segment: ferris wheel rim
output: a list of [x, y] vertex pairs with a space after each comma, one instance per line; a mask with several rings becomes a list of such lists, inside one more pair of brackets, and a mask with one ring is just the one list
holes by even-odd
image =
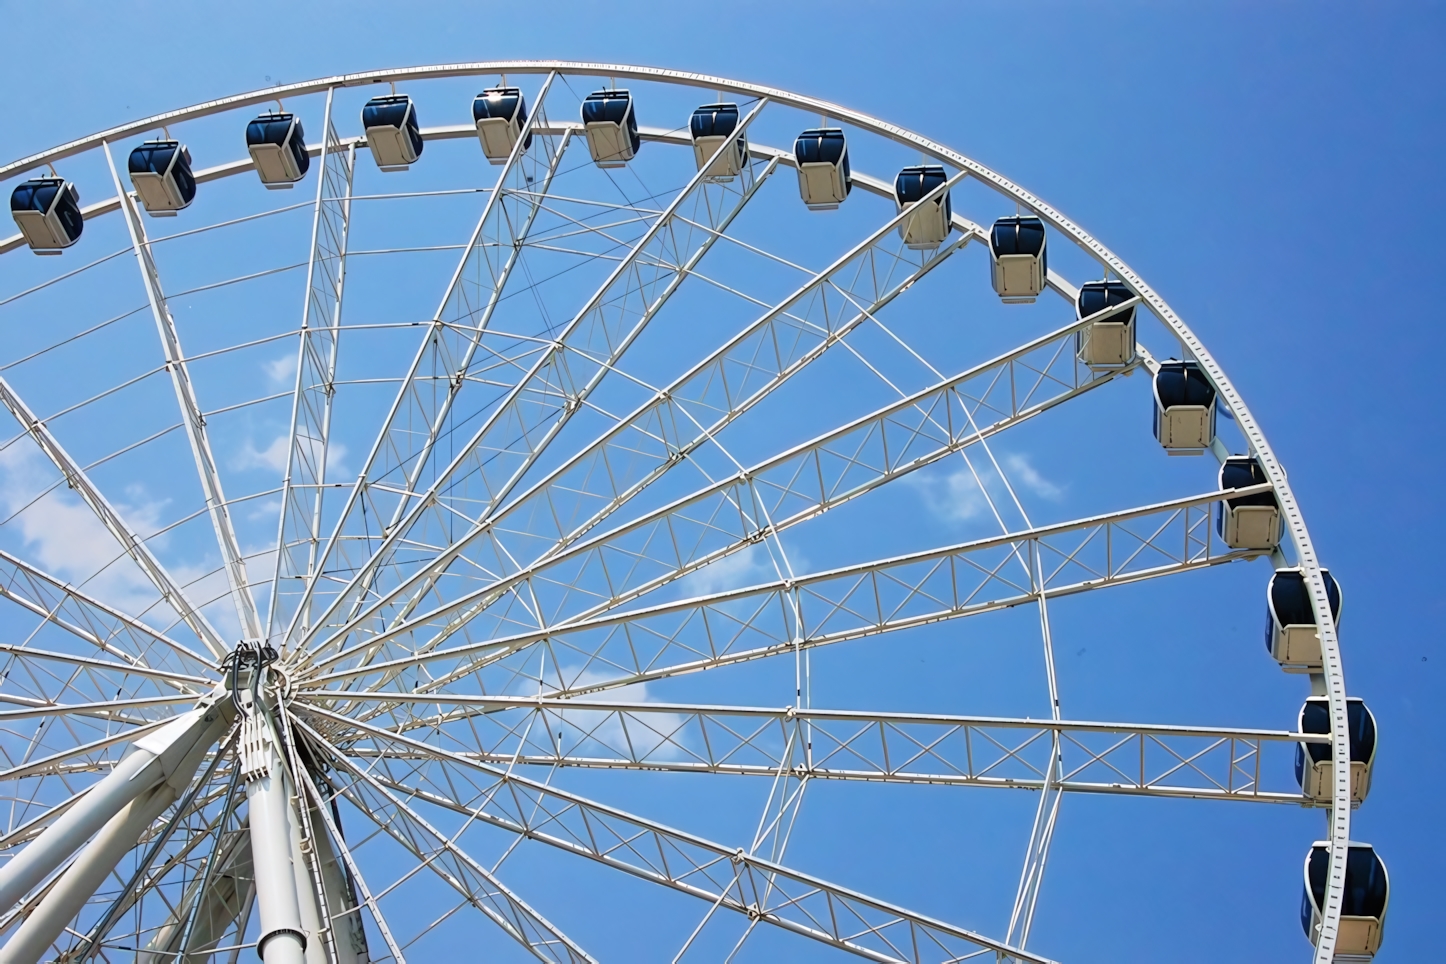
[[163, 126], [282, 98], [378, 83], [504, 73], [601, 75], [718, 90], [770, 99], [777, 103], [822, 114], [907, 145], [954, 166], [1035, 213], [1106, 268], [1128, 283], [1209, 375], [1245, 437], [1278, 498], [1290, 536], [1311, 591], [1324, 663], [1325, 694], [1330, 704], [1334, 768], [1330, 831], [1332, 867], [1340, 866], [1340, 880], [1333, 874], [1322, 934], [1315, 959], [1322, 964], [1332, 958], [1335, 940], [1334, 925], [1338, 919], [1351, 815], [1345, 681], [1336, 628], [1320, 566], [1301, 511], [1282, 466], [1239, 392], [1201, 341], [1167, 302], [1118, 256], [1057, 209], [980, 162], [921, 135], [835, 103], [774, 88], [703, 74], [644, 66], [552, 60], [507, 60], [412, 67], [343, 74], [243, 93], [152, 116], [71, 141], [0, 167], [0, 182], [77, 153], [105, 146], [118, 138]]

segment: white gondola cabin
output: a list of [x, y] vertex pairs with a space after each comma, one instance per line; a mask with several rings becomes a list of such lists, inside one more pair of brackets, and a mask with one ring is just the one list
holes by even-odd
[[79, 205], [79, 194], [74, 184], [59, 177], [41, 177], [28, 180], [15, 187], [11, 197], [11, 209], [14, 220], [32, 251], [42, 255], [56, 255], [79, 240], [83, 229], [83, 220]]
[[625, 90], [602, 90], [589, 94], [582, 104], [581, 114], [590, 153], [595, 164], [602, 168], [621, 167], [634, 158], [640, 146], [640, 139], [632, 94]]
[[[504, 164], [511, 155], [521, 137], [528, 118], [524, 96], [519, 87], [503, 87], [487, 88], [473, 100], [472, 112], [476, 129], [485, 157], [494, 165]], [[532, 137], [529, 131], [523, 150], [530, 148]]]
[[1131, 364], [1135, 358], [1136, 307], [1132, 303], [1127, 307], [1119, 307], [1133, 300], [1136, 295], [1120, 281], [1099, 281], [1085, 283], [1079, 290], [1076, 302], [1078, 320], [1094, 319], [1076, 334], [1077, 358], [1093, 368], [1122, 368]]
[[937, 165], [919, 165], [902, 168], [896, 179], [895, 190], [898, 211], [908, 213], [898, 227], [907, 247], [912, 249], [927, 250], [939, 247], [947, 237], [951, 229], [952, 208], [949, 191], [945, 190], [929, 200], [924, 199], [934, 190], [948, 181], [944, 167]]
[[[1166, 361], [1161, 364], [1153, 380], [1154, 408], [1153, 426], [1157, 440], [1171, 454], [1200, 454], [1211, 445], [1216, 433], [1216, 390], [1198, 364], [1192, 361]], [[1133, 348], [1133, 331], [1129, 337]]]
[[[1309, 591], [1301, 568], [1283, 568], [1275, 571], [1268, 584], [1267, 597], [1266, 645], [1273, 658], [1288, 672], [1320, 672], [1323, 667], [1322, 653]], [[1341, 610], [1342, 596], [1339, 585], [1326, 568], [1321, 571], [1333, 619], [1338, 622]]]
[[705, 177], [712, 181], [728, 181], [737, 176], [747, 164], [748, 154], [746, 132], [739, 130], [740, 116], [738, 105], [730, 103], [699, 106], [690, 117], [690, 131], [697, 168], [702, 172], [714, 154], [731, 141], [730, 149], [723, 151], [705, 172]]
[[368, 101], [362, 110], [362, 124], [365, 131], [367, 143], [378, 166], [383, 172], [404, 171], [421, 156], [424, 146], [414, 103], [408, 95], [394, 95], [377, 96]]
[[800, 194], [809, 210], [835, 210], [849, 196], [852, 184], [847, 143], [844, 131], [835, 127], [804, 130], [795, 140], [795, 156]]
[[304, 131], [299, 116], [285, 112], [270, 112], [259, 116], [248, 124], [246, 134], [247, 146], [260, 180], [267, 189], [289, 189], [297, 182], [303, 179], [309, 168], [310, 158], [306, 148]]
[[155, 216], [173, 216], [192, 202], [196, 194], [196, 183], [191, 166], [191, 158], [188, 149], [177, 141], [167, 139], [143, 142], [130, 153], [128, 160], [128, 172], [135, 190], [148, 214]]
[[1036, 217], [1014, 216], [997, 219], [990, 232], [990, 246], [993, 288], [1004, 303], [1033, 303], [1046, 286], [1047, 276], [1046, 232], [1042, 220]]
[[[1266, 491], [1248, 495], [1228, 498], [1217, 504], [1217, 531], [1226, 545], [1237, 549], [1270, 550], [1278, 546], [1282, 532], [1283, 522], [1278, 502], [1273, 491]], [[1268, 482], [1265, 473], [1253, 456], [1231, 456], [1220, 466], [1219, 485], [1222, 490], [1245, 488]]]
[[[1347, 697], [1347, 725], [1350, 767], [1350, 796], [1354, 804], [1362, 803], [1369, 792], [1377, 743], [1376, 721], [1363, 700], [1357, 697]], [[1326, 743], [1302, 743], [1297, 745], [1295, 768], [1296, 779], [1304, 794], [1320, 806], [1329, 806], [1332, 802], [1334, 769], [1331, 744]], [[1324, 696], [1313, 696], [1306, 700], [1299, 714], [1299, 733], [1331, 734], [1331, 723], [1328, 699]]]
[[[1389, 897], [1389, 880], [1385, 866], [1371, 845], [1352, 841], [1348, 844], [1342, 908], [1335, 948], [1335, 960], [1371, 960], [1381, 945]], [[1301, 907], [1302, 926], [1313, 945], [1318, 945], [1330, 865], [1330, 846], [1328, 841], [1316, 841], [1307, 855], [1304, 867], [1304, 890]]]

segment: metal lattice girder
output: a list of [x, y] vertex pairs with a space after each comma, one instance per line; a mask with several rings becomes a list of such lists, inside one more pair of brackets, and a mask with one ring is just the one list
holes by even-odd
[[322, 740], [320, 748], [334, 763], [333, 778], [338, 780], [345, 774], [348, 782], [333, 792], [336, 797], [345, 798], [380, 829], [463, 896], [465, 900], [540, 960], [578, 964], [596, 964], [591, 956], [517, 896], [455, 842], [460, 833], [447, 834], [432, 826], [425, 818], [364, 769], [352, 762], [343, 752]]
[[[204, 416], [192, 382], [174, 318], [170, 312], [150, 245], [134, 198], [124, 189], [107, 145], [104, 150], [110, 169], [159, 336], [211, 520], [241, 629], [247, 638], [261, 638], [263, 629], [256, 603], [249, 583], [244, 556], [240, 548], [221, 481], [218, 467], [211, 449]], [[217, 656], [223, 656], [229, 648], [221, 644]]]
[[[558, 515], [550, 484], [537, 498], [523, 503], [526, 525], [515, 522], [509, 509], [475, 539], [479, 548], [467, 555], [478, 580], [453, 579], [451, 585], [465, 592], [435, 609], [372, 635], [359, 628], [337, 641], [351, 641], [350, 648], [317, 663], [322, 667], [345, 665], [395, 639], [388, 651], [428, 652], [456, 633], [483, 644], [516, 634], [520, 626], [565, 625], [612, 608], [669, 581], [1030, 418], [1109, 380], [1118, 372], [1095, 372], [1077, 361], [1073, 347], [1077, 325], [1070, 325], [1001, 357], [886, 406], [815, 439], [713, 483], [680, 500], [588, 541], [572, 542], [569, 536], [526, 543], [526, 535], [535, 529], [547, 534]], [[620, 475], [609, 466], [590, 474], [599, 488]], [[540, 561], [520, 568], [507, 560], [540, 554]], [[600, 516], [620, 503], [608, 500]], [[586, 489], [572, 478], [571, 492]], [[633, 484], [620, 499], [638, 490]]]
[[[480, 762], [774, 776], [781, 773], [810, 778], [969, 786], [1044, 788], [1057, 735], [1062, 756], [1058, 786], [1063, 790], [1303, 804], [1305, 799], [1291, 778], [1290, 757], [1298, 743], [1329, 743], [1329, 736], [1270, 730], [805, 709], [613, 702], [535, 697], [400, 696], [352, 691], [303, 692], [303, 699], [323, 705], [384, 705], [385, 712], [370, 717], [369, 724], [396, 732], [425, 731], [428, 744]], [[1262, 759], [1271, 745], [1281, 751]]]
[[[760, 174], [749, 162], [734, 183], [711, 183], [701, 168], [663, 210], [573, 318], [544, 343], [523, 343], [514, 364], [493, 371], [507, 389], [425, 493], [418, 494], [409, 513], [393, 526], [371, 560], [333, 602], [322, 622], [332, 625], [350, 618], [370, 599], [383, 597], [456, 540], [458, 518], [480, 521], [500, 502], [608, 373], [731, 224], [777, 164], [770, 163]], [[768, 102], [764, 98], [738, 123], [740, 136]], [[730, 148], [724, 143], [714, 155]]]
[[[406, 494], [414, 490], [459, 395], [470, 382], [467, 376], [479, 350], [491, 355], [486, 346], [499, 337], [509, 345], [518, 332], [500, 334], [489, 329], [492, 317], [523, 252], [527, 239], [570, 140], [571, 131], [558, 136], [531, 133], [535, 127], [546, 126], [545, 100], [554, 75], [547, 77], [514, 151], [503, 166], [402, 385], [342, 511], [334, 533], [326, 543], [318, 578], [304, 584], [304, 614], [291, 625], [286, 638], [293, 642], [312, 630], [312, 621], [375, 553], [388, 527], [396, 523], [408, 504]], [[540, 337], [546, 333], [540, 328], [531, 334]]]
[[336, 372], [356, 148], [343, 146], [331, 118], [335, 89], [328, 91], [324, 115], [320, 173], [315, 204], [305, 300], [303, 307], [286, 471], [282, 490], [276, 563], [271, 589], [267, 636], [271, 640], [284, 631], [317, 567], [333, 398]]
[[[57, 659], [89, 660], [114, 671], [176, 680], [181, 685], [196, 683], [210, 685], [200, 674], [212, 669], [212, 661], [161, 632], [0, 549], [0, 595], [77, 638], [83, 644], [75, 654], [55, 654]], [[23, 646], [0, 646], [0, 653], [16, 650], [37, 651], [27, 643]]]
[[878, 962], [955, 962], [981, 953], [1045, 964], [1043, 958], [748, 854], [656, 823], [504, 770], [317, 708], [304, 709], [318, 729], [299, 719], [299, 725], [325, 741], [322, 733], [339, 728], [354, 738], [348, 752], [357, 752], [360, 733], [371, 744], [366, 771], [382, 786], [486, 824], [537, 840], [781, 928]]
[[[501, 579], [523, 575], [569, 546], [715, 436], [724, 427], [802, 369], [973, 237], [921, 256], [893, 243], [888, 225], [799, 289], [513, 502], [478, 524], [331, 640], [329, 647], [380, 642], [369, 635], [387, 632], [426, 600], [435, 608], [426, 618], [484, 599], [491, 601]], [[923, 437], [967, 431], [973, 419], [1034, 414], [1041, 395], [1059, 387], [1072, 395], [1097, 379], [1062, 348], [1073, 335], [1073, 326], [1064, 333], [1030, 345], [997, 364], [983, 367], [875, 414], [892, 436], [906, 432]], [[864, 419], [817, 443], [870, 446], [880, 440], [847, 437]], [[946, 396], [945, 409], [957, 403], [963, 409], [944, 413], [926, 410]], [[846, 450], [841, 457], [858, 461], [861, 453]], [[704, 492], [705, 497], [727, 487], [730, 480]], [[906, 443], [894, 446], [896, 450], [917, 448]], [[767, 464], [778, 476], [787, 470]]]
[[176, 612], [214, 657], [221, 658], [229, 651], [222, 638], [196, 606], [191, 603], [181, 586], [157, 559], [146, 544], [121, 517], [84, 471], [8, 383], [0, 376], [0, 400], [65, 479], [68, 486], [77, 493], [128, 556], [158, 591], [164, 603]]
[[[457, 682], [496, 664], [492, 678], [479, 680], [483, 692], [505, 692], [521, 678], [562, 695], [590, 692], [878, 634], [1027, 603], [1043, 595], [1051, 598], [1260, 556], [1259, 550], [1231, 550], [1217, 539], [1210, 524], [1211, 506], [1222, 498], [1269, 489], [1257, 486], [1206, 494], [773, 582], [617, 613], [609, 613], [554, 626], [400, 657], [386, 662], [334, 670], [311, 681], [315, 686], [342, 679], [398, 680], [397, 672], [424, 667], [425, 679], [407, 679], [407, 688], [456, 692]], [[549, 648], [548, 675], [541, 676], [522, 650], [541, 642]], [[1040, 554], [1043, 585], [1016, 564], [1036, 544]]]

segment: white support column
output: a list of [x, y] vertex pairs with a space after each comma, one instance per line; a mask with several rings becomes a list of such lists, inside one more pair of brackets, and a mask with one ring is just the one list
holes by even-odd
[[[92, 820], [108, 805], [120, 801], [120, 806], [57, 881], [0, 951], [0, 964], [35, 964], [58, 938], [124, 856], [135, 847], [142, 833], [182, 794], [227, 721], [227, 715], [214, 705], [195, 709], [158, 732], [140, 740], [125, 761], [139, 761], [125, 770], [118, 768], [97, 789], [118, 776], [131, 775], [120, 789], [114, 783], [94, 802], [86, 800], [65, 816], [88, 811]], [[75, 827], [64, 839], [75, 839]], [[129, 800], [119, 801], [126, 792], [131, 794]]]
[[[249, 692], [242, 695], [243, 712], [248, 713], [241, 725], [241, 768], [247, 791], [251, 845], [261, 932], [256, 949], [264, 964], [324, 964], [319, 929], [314, 900], [302, 901], [302, 895], [312, 894], [307, 873], [299, 851], [298, 817], [294, 811], [293, 792], [267, 706], [251, 701]], [[265, 672], [264, 667], [258, 666], [252, 672]]]
[[162, 780], [185, 787], [203, 753], [216, 739], [228, 716], [213, 696], [177, 720], [138, 740], [116, 768], [94, 786], [68, 811], [0, 869], [0, 909], [7, 910], [132, 802], [142, 797]]

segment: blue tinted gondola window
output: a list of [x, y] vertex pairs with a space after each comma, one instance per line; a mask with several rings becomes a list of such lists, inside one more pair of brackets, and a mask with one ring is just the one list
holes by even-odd
[[23, 183], [12, 192], [11, 205], [12, 211], [23, 211], [30, 210], [43, 212], [49, 209], [62, 183], [59, 179], [40, 179]]
[[1342, 913], [1348, 916], [1380, 917], [1384, 912], [1388, 897], [1387, 881], [1384, 868], [1372, 848], [1352, 846], [1349, 851], [1347, 859], [1346, 882]]
[[1117, 281], [1087, 283], [1081, 287], [1078, 301], [1079, 313], [1082, 318], [1121, 304], [1133, 297], [1133, 292], [1121, 282]]
[[942, 166], [927, 165], [904, 168], [896, 178], [896, 195], [900, 203], [907, 204], [917, 202], [933, 190], [947, 181], [947, 176]]
[[604, 91], [591, 94], [586, 98], [582, 106], [582, 115], [584, 123], [622, 123], [626, 118], [631, 121], [629, 127], [635, 126], [636, 121], [631, 119], [629, 109], [631, 102], [631, 94], [625, 91]]
[[718, 104], [700, 107], [695, 110], [690, 119], [690, 131], [693, 138], [712, 136], [727, 136], [737, 128], [739, 120], [739, 108], [733, 104]]
[[[1167, 362], [1162, 364], [1155, 378], [1155, 387], [1161, 406], [1168, 409], [1174, 406], [1211, 406], [1215, 400], [1215, 390], [1198, 366], [1190, 362]], [[1080, 302], [1081, 316], [1087, 316], [1108, 307], [1101, 302], [1097, 308], [1087, 304], [1082, 290]]]
[[408, 102], [404, 101], [399, 102], [388, 99], [380, 103], [374, 100], [366, 105], [363, 110], [363, 121], [364, 127], [390, 127], [399, 128], [408, 122]]
[[[1275, 617], [1282, 626], [1293, 625], [1314, 625], [1315, 619], [1303, 573], [1297, 571], [1279, 571], [1272, 577], [1270, 588], [1271, 602]], [[1339, 586], [1327, 569], [1321, 571], [1333, 617], [1339, 617], [1341, 599]]]
[[[247, 125], [247, 145], [272, 144], [277, 146], [284, 144], [288, 132], [292, 126], [292, 116], [283, 114], [261, 115]], [[297, 137], [301, 136], [300, 126], [298, 122], [297, 127]]]
[[145, 143], [131, 151], [128, 161], [128, 168], [131, 173], [149, 173], [164, 174], [178, 148], [176, 142]]
[[473, 120], [494, 119], [513, 120], [516, 114], [515, 120], [520, 125], [526, 122], [526, 111], [519, 88], [498, 88], [485, 91], [473, 100]]
[[[1389, 894], [1385, 868], [1372, 847], [1364, 845], [1351, 845], [1348, 851], [1346, 863], [1345, 882], [1341, 913], [1345, 916], [1379, 918], [1384, 914]], [[1314, 908], [1323, 907], [1330, 862], [1329, 851], [1324, 845], [1312, 848], [1307, 864], [1307, 887], [1302, 906], [1302, 924], [1309, 936], [1313, 900]]]
[[1045, 238], [1045, 230], [1042, 222], [1035, 218], [1002, 218], [994, 224], [991, 234], [992, 247], [997, 255], [1038, 255], [1043, 250]]
[[[1349, 757], [1352, 762], [1368, 763], [1372, 759], [1376, 742], [1376, 731], [1373, 718], [1362, 700], [1350, 697], [1347, 702], [1347, 727], [1349, 746]], [[1327, 699], [1310, 699], [1303, 706], [1300, 719], [1301, 733], [1329, 734], [1331, 730], [1329, 706]], [[1301, 781], [1305, 753], [1315, 763], [1323, 762], [1331, 759], [1331, 748], [1329, 744], [1314, 743], [1298, 745], [1296, 768], [1297, 781]]]
[[798, 163], [825, 163], [836, 164], [843, 160], [845, 176], [848, 172], [847, 167], [846, 140], [842, 130], [813, 129], [805, 131], [798, 136], [795, 145], [795, 153]]

